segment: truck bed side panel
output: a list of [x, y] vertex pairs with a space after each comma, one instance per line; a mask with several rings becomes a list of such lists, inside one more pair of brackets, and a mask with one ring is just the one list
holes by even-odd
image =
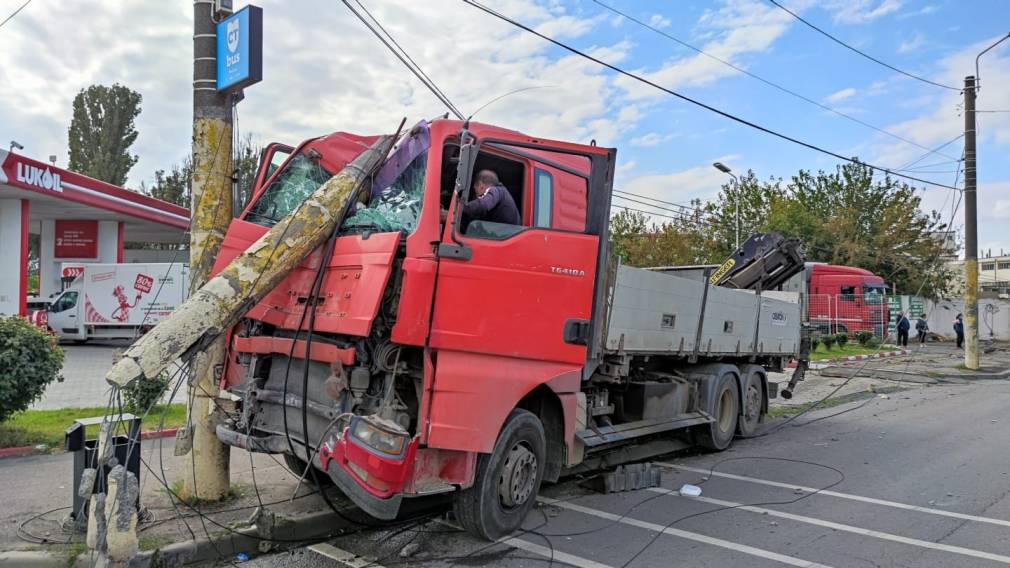
[[611, 303], [606, 348], [610, 351], [616, 351], [686, 355], [694, 352], [703, 299], [706, 307], [698, 354], [728, 355], [754, 352], [755, 319], [760, 318], [757, 352], [764, 355], [787, 355], [795, 353], [799, 342], [799, 306], [793, 294], [776, 293], [774, 297], [766, 296], [758, 297], [754, 292], [710, 286], [707, 293], [702, 282], [667, 274], [630, 267], [620, 266], [618, 270]]

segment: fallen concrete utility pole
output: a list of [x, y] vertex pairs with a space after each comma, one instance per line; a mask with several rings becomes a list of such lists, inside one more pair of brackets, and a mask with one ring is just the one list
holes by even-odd
[[122, 387], [135, 380], [156, 377], [173, 361], [195, 347], [199, 349], [233, 325], [275, 287], [315, 249], [329, 237], [342, 220], [341, 215], [349, 201], [370, 188], [370, 175], [385, 157], [393, 141], [391, 136], [383, 136], [311, 195], [289, 215], [284, 218], [196, 292], [172, 314], [130, 347], [108, 373], [105, 379], [111, 384]]

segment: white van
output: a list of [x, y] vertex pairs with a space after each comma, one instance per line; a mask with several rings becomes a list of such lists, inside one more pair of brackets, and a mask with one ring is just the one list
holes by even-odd
[[83, 342], [92, 339], [133, 339], [166, 317], [186, 299], [188, 287], [188, 266], [176, 263], [138, 264], [84, 264], [81, 272], [60, 295], [53, 299], [48, 309], [48, 328], [61, 339]]

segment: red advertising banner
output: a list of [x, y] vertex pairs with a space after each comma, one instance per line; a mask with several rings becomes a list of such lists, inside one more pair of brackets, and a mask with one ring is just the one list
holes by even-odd
[[80, 220], [55, 220], [55, 235], [54, 258], [98, 259], [98, 221]]

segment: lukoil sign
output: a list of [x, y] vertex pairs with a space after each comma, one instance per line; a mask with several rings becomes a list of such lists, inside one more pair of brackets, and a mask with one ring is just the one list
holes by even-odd
[[239, 89], [260, 81], [262, 77], [262, 9], [255, 6], [248, 6], [216, 24], [217, 43], [217, 74], [216, 87], [218, 91]]
[[38, 187], [42, 189], [58, 192], [63, 191], [60, 175], [52, 173], [49, 168], [42, 168], [18, 162], [16, 165], [16, 181]]

